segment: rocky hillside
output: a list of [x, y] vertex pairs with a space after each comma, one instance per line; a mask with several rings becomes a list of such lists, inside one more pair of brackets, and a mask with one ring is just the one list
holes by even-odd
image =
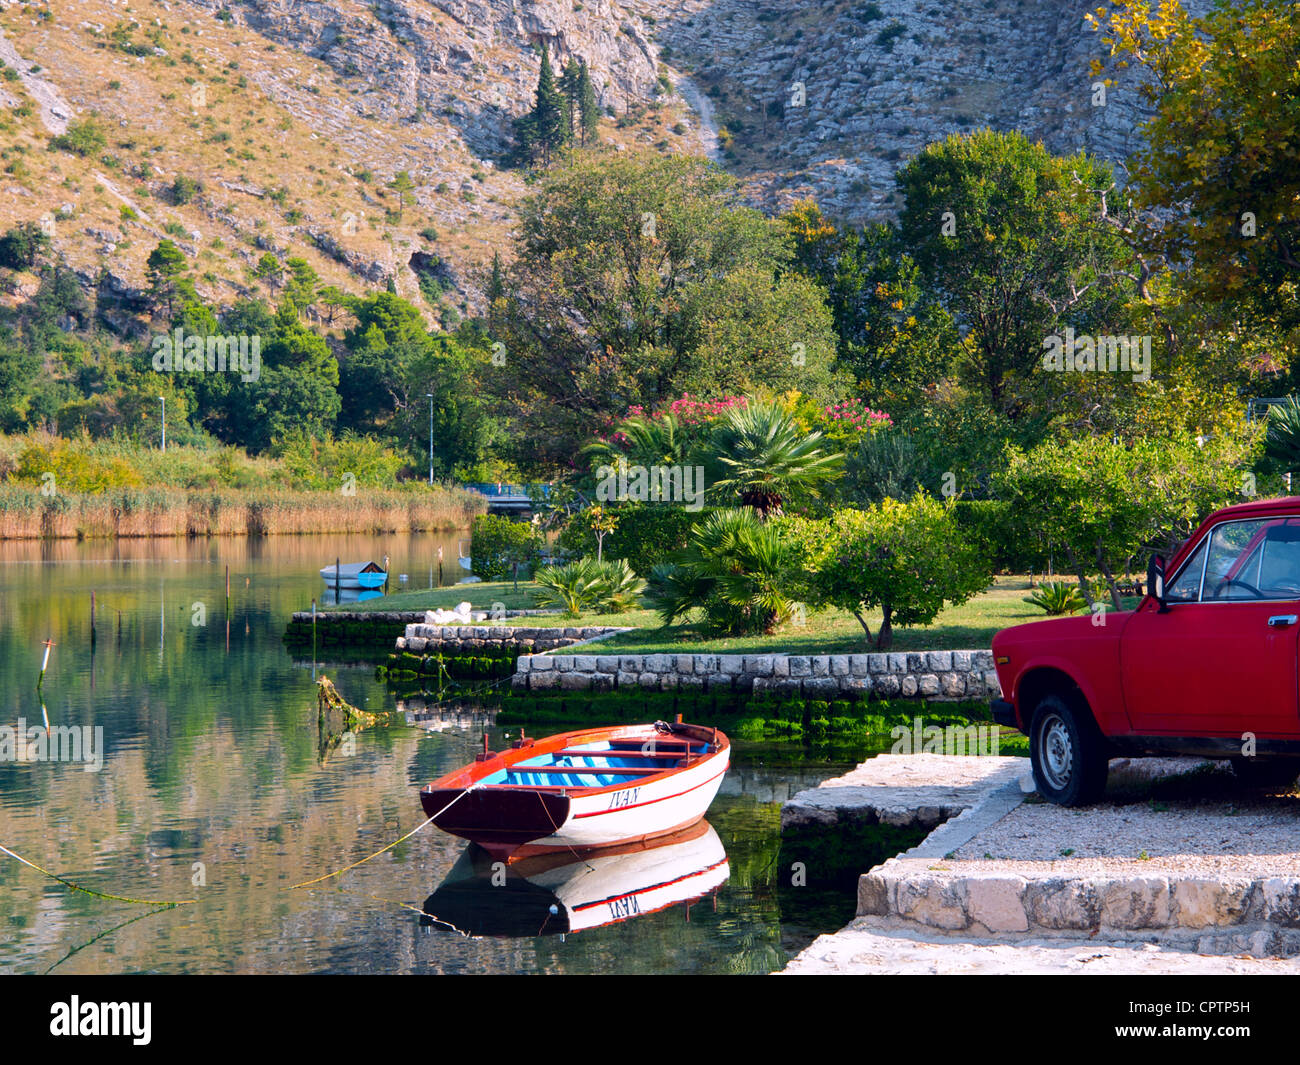
[[[633, 0], [633, 6], [654, 25], [658, 49], [704, 90], [720, 128], [727, 166], [746, 177], [756, 201], [775, 209], [801, 196], [814, 196], [831, 215], [860, 220], [888, 215], [893, 206], [895, 170], [927, 143], [959, 131], [985, 126], [1020, 130], [1059, 153], [1083, 148], [1119, 163], [1137, 146], [1135, 130], [1145, 117], [1132, 74], [1112, 70], [1099, 34], [1084, 23], [1084, 16], [1097, 5], [1089, 0], [988, 0], [956, 5], [929, 0], [881, 0], [791, 4], [776, 0]], [[1094, 58], [1103, 62], [1106, 77], [1117, 81], [1099, 100], [1089, 66]], [[1206, 0], [1184, 0], [1192, 11], [1208, 7]]]
[[[1141, 114], [1131, 85], [1122, 80], [1097, 107], [1087, 63], [1104, 53], [1097, 34], [1085, 27], [1086, 0], [989, 0], [957, 8], [930, 0], [812, 3], [776, 0], [82, 0], [0, 5], [0, 228], [39, 218], [53, 235], [57, 250], [87, 283], [131, 301], [143, 284], [145, 258], [162, 237], [171, 235], [189, 258], [204, 295], [220, 303], [269, 288], [252, 270], [264, 251], [307, 257], [328, 282], [353, 291], [391, 281], [445, 324], [479, 306], [482, 268], [509, 237], [513, 202], [526, 188], [520, 174], [500, 169], [513, 119], [530, 104], [543, 41], [557, 62], [586, 59], [606, 115], [602, 137], [615, 144], [709, 153], [744, 179], [753, 201], [771, 209], [810, 194], [831, 214], [858, 221], [890, 212], [897, 165], [934, 138], [981, 125], [1020, 129], [1060, 151], [1083, 146], [1118, 161], [1130, 150]], [[103, 141], [51, 151], [51, 140], [90, 119]], [[403, 169], [415, 180], [414, 202], [400, 203], [388, 183]], [[178, 193], [178, 179], [197, 183], [197, 193]], [[32, 283], [20, 278], [10, 299]]]
[[[699, 150], [698, 128], [686, 105], [656, 98], [653, 47], [615, 3], [592, 4], [428, 3], [271, 0], [238, 3], [96, 0], [60, 0], [59, 4], [21, 3], [0, 7], [0, 228], [39, 220], [53, 236], [56, 250], [90, 287], [131, 303], [144, 286], [145, 259], [163, 237], [173, 238], [193, 265], [201, 294], [221, 304], [250, 293], [273, 294], [273, 287], [252, 274], [263, 253], [306, 257], [327, 282], [355, 292], [393, 280], [399, 292], [427, 305], [432, 320], [448, 323], [479, 305], [482, 271], [508, 238], [523, 178], [496, 165], [510, 142], [511, 121], [529, 105], [537, 77], [537, 43], [546, 39], [559, 63], [574, 54], [589, 61], [601, 103], [619, 117], [607, 119], [601, 138], [621, 146], [647, 144]], [[103, 137], [85, 150], [54, 150], [52, 145], [88, 119]], [[413, 203], [400, 204], [390, 181], [403, 169], [414, 179]], [[18, 277], [8, 298], [22, 298], [36, 279]], [[196, 195], [176, 195], [178, 178], [198, 183]]]

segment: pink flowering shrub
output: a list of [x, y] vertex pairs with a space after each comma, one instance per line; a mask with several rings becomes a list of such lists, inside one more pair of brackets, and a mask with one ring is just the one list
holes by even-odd
[[705, 424], [716, 420], [732, 409], [745, 408], [747, 401], [744, 396], [727, 396], [717, 400], [707, 400], [693, 397], [688, 393], [684, 393], [681, 398], [675, 399], [669, 403], [649, 412], [641, 405], [630, 406], [627, 417], [639, 417], [660, 418], [667, 414], [673, 415], [681, 426], [693, 426]]

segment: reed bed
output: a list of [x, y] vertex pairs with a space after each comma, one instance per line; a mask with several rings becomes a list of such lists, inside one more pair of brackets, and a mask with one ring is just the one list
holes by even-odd
[[215, 489], [196, 491], [174, 488], [115, 488], [99, 493], [58, 493], [45, 497], [38, 487], [0, 484], [0, 539], [77, 539], [158, 537], [254, 536], [315, 533], [368, 533], [434, 532], [463, 528], [486, 509], [486, 501], [475, 493], [453, 487], [386, 490], [358, 489], [354, 495], [325, 491]]

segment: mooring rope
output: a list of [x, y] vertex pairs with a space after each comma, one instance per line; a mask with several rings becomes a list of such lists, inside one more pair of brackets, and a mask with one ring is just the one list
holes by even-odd
[[[196, 899], [180, 900], [145, 900], [98, 892], [84, 887], [39, 866], [0, 844], [0, 851], [54, 880], [76, 891], [104, 899], [151, 906], [171, 907], [198, 903]], [[474, 784], [460, 793], [435, 814], [425, 820], [409, 832], [371, 854], [340, 869], [307, 881], [291, 885], [288, 890], [304, 888], [338, 876], [369, 861], [413, 836], [448, 810], [469, 792], [477, 789], [480, 785]]]
[[21, 856], [1, 844], [0, 851], [56, 881], [76, 891], [92, 896], [109, 900], [160, 907], [172, 907], [197, 903], [197, 899], [179, 900], [147, 900], [102, 893], [84, 887], [49, 871]]
[[471, 791], [476, 790], [480, 785], [476, 783], [465, 789], [454, 798], [435, 814], [429, 817], [410, 832], [375, 852], [363, 858], [340, 869], [311, 880], [291, 885], [289, 891], [313, 885], [340, 875], [368, 861], [389, 850], [413, 836], [448, 810], [457, 802]]
[[[95, 897], [115, 901], [166, 908], [197, 903], [198, 899], [176, 900], [145, 900], [94, 891], [58, 875], [32, 862], [0, 844], [0, 851], [52, 879], [76, 891]], [[287, 890], [295, 890], [311, 886], [336, 877], [359, 866], [388, 851], [415, 835], [448, 810], [469, 792], [481, 786], [477, 783], [462, 791], [437, 813], [426, 819], [409, 832], [369, 855], [342, 868], [313, 879], [291, 885]], [[499, 681], [488, 684], [488, 688], [494, 687], [510, 678], [503, 678]]]

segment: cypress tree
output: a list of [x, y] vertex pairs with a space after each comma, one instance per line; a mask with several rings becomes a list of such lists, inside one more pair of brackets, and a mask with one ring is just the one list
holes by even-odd
[[580, 111], [581, 74], [577, 60], [570, 58], [560, 78], [559, 85], [565, 101], [566, 117], [565, 128], [567, 141], [571, 141], [577, 137], [579, 131], [574, 127], [579, 125]]
[[555, 84], [547, 46], [543, 43], [540, 71], [535, 103], [532, 113], [532, 131], [535, 137], [534, 151], [540, 151], [544, 167], [549, 167], [553, 155], [565, 142], [565, 112], [564, 99]]
[[586, 61], [584, 59], [579, 66], [577, 99], [578, 103], [581, 144], [585, 147], [589, 142], [594, 143], [598, 137], [599, 108]]

